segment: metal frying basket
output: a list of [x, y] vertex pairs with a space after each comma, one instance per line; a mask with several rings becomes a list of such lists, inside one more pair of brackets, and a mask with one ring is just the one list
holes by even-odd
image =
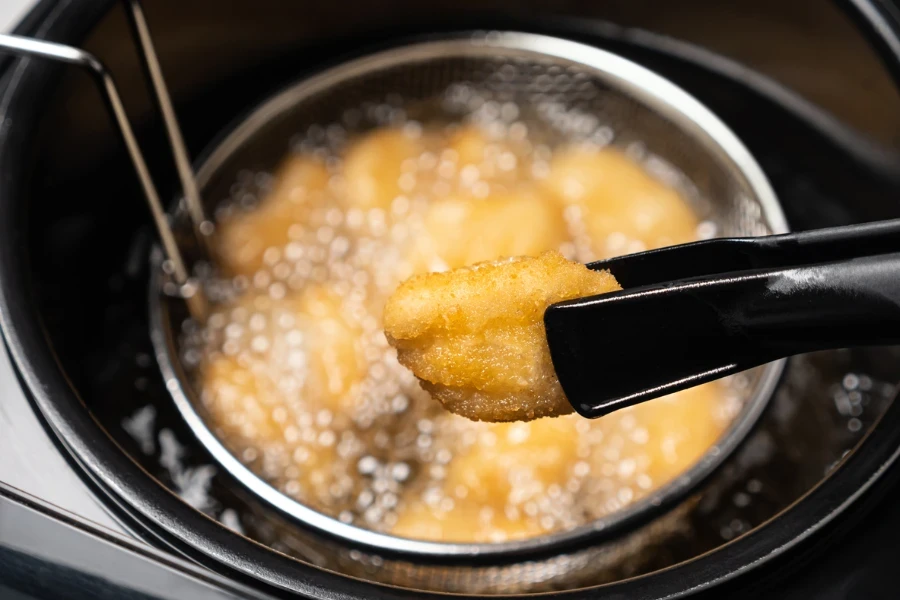
[[[733, 236], [786, 232], [786, 223], [772, 191], [755, 161], [727, 127], [691, 96], [664, 79], [631, 62], [604, 51], [560, 39], [519, 33], [467, 33], [436, 40], [420, 41], [347, 62], [292, 85], [257, 108], [210, 151], [198, 170], [198, 184], [212, 211], [217, 201], [227, 198], [240, 170], [270, 172], [282, 157], [315, 133], [322, 144], [339, 146], [346, 139], [376, 127], [411, 122], [454, 122], [478, 112], [496, 113], [508, 102], [520, 108], [515, 117], [549, 144], [575, 142], [610, 143], [625, 149], [656, 175], [682, 190], [705, 220], [707, 234]], [[160, 292], [161, 281], [154, 281], [150, 289], [152, 338], [163, 374], [176, 405], [198, 439], [230, 474], [267, 503], [304, 524], [351, 543], [377, 550], [431, 558], [518, 555], [550, 550], [616, 531], [680, 499], [727, 457], [748, 432], [767, 403], [784, 363], [777, 362], [748, 373], [740, 394], [741, 409], [724, 435], [692, 468], [648, 496], [612, 514], [573, 529], [518, 541], [493, 543], [446, 543], [407, 539], [363, 528], [305, 506], [265, 480], [240, 460], [209, 426], [188, 369], [181, 362], [179, 333], [188, 315], [178, 299]]]

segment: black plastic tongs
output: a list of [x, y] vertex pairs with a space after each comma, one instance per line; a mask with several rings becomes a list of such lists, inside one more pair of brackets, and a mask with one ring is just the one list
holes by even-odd
[[544, 322], [553, 364], [564, 391], [576, 412], [591, 418], [795, 354], [828, 349], [900, 344], [900, 219], [888, 221], [773, 236], [709, 240], [620, 257], [586, 265], [593, 270], [609, 269], [623, 287], [623, 291], [558, 303], [545, 310]]

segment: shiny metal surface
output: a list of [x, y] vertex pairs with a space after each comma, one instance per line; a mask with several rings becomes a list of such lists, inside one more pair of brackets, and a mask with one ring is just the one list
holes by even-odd
[[207, 221], [190, 159], [163, 75], [141, 3], [137, 0], [125, 0], [126, 11], [141, 50], [140, 55], [152, 87], [163, 121], [175, 162], [188, 213], [192, 220], [197, 238], [201, 241], [205, 239], [204, 229], [210, 225]]
[[104, 508], [67, 462], [41, 424], [24, 394], [14, 373], [5, 348], [0, 348], [0, 457], [0, 481], [27, 492], [93, 523], [121, 534], [126, 534], [125, 530]]
[[[5, 347], [0, 347], [0, 457], [0, 481], [38, 497], [51, 504], [99, 526], [123, 535], [127, 535], [125, 530], [102, 506], [60, 453], [36, 416], [15, 375]], [[0, 4], [0, 32], [11, 30], [14, 25], [35, 3], [31, 0], [6, 0]]]
[[[460, 34], [442, 39], [401, 46], [345, 63], [294, 85], [264, 103], [216, 147], [198, 171], [198, 180], [203, 189], [237, 170], [248, 146], [266, 145], [269, 152], [284, 146], [272, 138], [273, 123], [279, 123], [278, 129], [303, 130], [290, 120], [316, 114], [324, 122], [348, 108], [339, 95], [374, 101], [383, 89], [424, 101], [437, 96], [448, 86], [461, 81], [484, 82], [504, 65], [513, 65], [517, 74], [513, 82], [497, 84], [497, 93], [515, 93], [518, 101], [535, 102], [529, 94], [594, 115], [624, 137], [645, 143], [665, 161], [672, 163], [692, 181], [702, 181], [699, 197], [710, 206], [704, 211], [720, 232], [747, 235], [787, 231], [786, 222], [773, 192], [759, 166], [737, 137], [706, 107], [672, 83], [637, 64], [609, 52], [559, 38], [521, 33], [492, 32]], [[669, 505], [684, 495], [731, 454], [762, 413], [785, 364], [776, 361], [748, 375], [750, 381], [741, 412], [724, 435], [686, 472], [639, 501], [615, 513], [572, 529], [520, 541], [493, 543], [446, 543], [401, 538], [344, 522], [306, 506], [274, 487], [241, 462], [210, 428], [196, 408], [200, 403], [179, 360], [177, 332], [180, 318], [177, 301], [158, 293], [161, 283], [155, 278], [150, 287], [151, 335], [160, 369], [177, 407], [193, 433], [226, 471], [266, 502], [303, 523], [347, 541], [373, 548], [422, 556], [460, 556], [513, 555], [559, 547], [591, 537], [610, 535], [641, 515]], [[536, 82], [549, 68], [570, 69], [600, 90], [595, 97], [565, 92], [565, 84], [548, 84], [544, 90]], [[403, 72], [403, 81], [425, 81], [405, 87], [392, 87], [392, 75]], [[471, 83], [476, 90], [492, 91], [491, 83]], [[529, 127], [541, 127], [540, 122], [525, 121]], [[437, 112], [437, 119], [453, 115]]]
[[0, 483], [0, 596], [5, 600], [16, 597], [16, 589], [24, 592], [22, 597], [56, 598], [63, 597], [73, 600], [93, 600], [99, 597], [168, 600], [175, 598], [205, 600], [270, 599], [269, 595], [216, 575], [209, 571], [140, 543], [128, 537], [102, 530], [62, 512], [45, 502]]
[[187, 286], [189, 279], [189, 270], [170, 226], [158, 192], [124, 107], [120, 94], [112, 76], [103, 63], [90, 53], [70, 46], [14, 35], [0, 34], [0, 51], [21, 56], [32, 56], [61, 62], [82, 68], [93, 77], [110, 112], [116, 123], [137, 175], [168, 259], [171, 264], [172, 275], [179, 286]]

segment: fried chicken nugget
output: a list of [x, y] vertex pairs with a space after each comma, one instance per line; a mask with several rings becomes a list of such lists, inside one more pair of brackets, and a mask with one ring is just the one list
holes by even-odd
[[427, 271], [427, 267], [437, 264], [453, 269], [506, 256], [536, 256], [546, 251], [558, 249], [567, 239], [566, 225], [554, 201], [530, 192], [521, 192], [517, 194], [495, 194], [483, 199], [464, 196], [455, 196], [435, 201], [429, 207], [424, 220], [426, 234], [420, 238], [414, 262], [417, 272]]
[[550, 173], [543, 183], [546, 189], [566, 205], [579, 209], [586, 233], [590, 238], [593, 251], [598, 259], [693, 241], [697, 238], [698, 218], [685, 200], [678, 192], [654, 178], [640, 165], [616, 149], [591, 150], [575, 147], [557, 152], [550, 164]]
[[642, 428], [641, 437], [623, 436], [623, 445], [619, 450], [623, 456], [629, 456], [639, 463], [646, 461], [646, 467], [640, 470], [647, 474], [655, 485], [660, 485], [673, 479], [697, 461], [716, 442], [726, 424], [716, 416], [716, 410], [721, 401], [720, 383], [715, 382], [683, 390], [677, 393], [627, 408], [600, 419], [599, 424], [608, 431], [634, 432], [633, 426]]
[[621, 289], [611, 273], [591, 271], [582, 265], [566, 260], [559, 252], [549, 251], [536, 258], [520, 257], [485, 263], [448, 272], [416, 276], [404, 282], [387, 302], [384, 320], [387, 339], [398, 351], [398, 359], [419, 378], [424, 388], [450, 411], [473, 420], [504, 422], [555, 416], [572, 412], [554, 371], [543, 327], [543, 312], [551, 304], [573, 298], [601, 294]]
[[328, 497], [328, 487], [334, 479], [332, 468], [336, 451], [334, 447], [298, 440], [290, 441], [286, 431], [292, 427], [293, 419], [278, 414], [285, 411], [285, 400], [263, 362], [251, 361], [245, 366], [233, 357], [220, 355], [206, 364], [203, 370], [203, 398], [204, 406], [219, 433], [239, 455], [250, 449], [261, 463], [257, 466], [267, 478], [278, 480], [287, 469], [294, 468], [297, 489], [288, 488], [288, 492], [304, 502], [324, 502]]
[[323, 162], [305, 155], [295, 155], [286, 160], [276, 172], [272, 191], [261, 199], [259, 205], [250, 211], [238, 211], [218, 223], [214, 244], [219, 263], [228, 274], [252, 276], [262, 267], [264, 254], [270, 248], [282, 248], [290, 242], [289, 231], [294, 224], [304, 222], [311, 199], [317, 194], [322, 194], [327, 186], [330, 176]]
[[351, 146], [344, 159], [344, 177], [346, 181], [346, 196], [344, 200], [347, 206], [365, 210], [374, 209], [388, 210], [397, 196], [402, 194], [400, 178], [403, 173], [402, 166], [407, 159], [417, 159], [424, 149], [422, 142], [400, 129], [379, 129], [361, 138]]

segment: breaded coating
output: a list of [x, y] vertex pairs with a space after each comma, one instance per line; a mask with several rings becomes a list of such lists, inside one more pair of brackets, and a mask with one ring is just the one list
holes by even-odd
[[554, 372], [544, 331], [543, 314], [548, 305], [565, 300], [621, 290], [611, 273], [592, 271], [580, 264], [566, 260], [559, 252], [549, 251], [536, 258], [520, 257], [480, 264], [447, 272], [416, 276], [402, 284], [388, 301], [384, 314], [385, 330], [389, 343], [397, 349], [399, 362], [413, 371], [427, 391], [450, 411], [470, 419], [497, 422], [528, 420], [573, 412]]

